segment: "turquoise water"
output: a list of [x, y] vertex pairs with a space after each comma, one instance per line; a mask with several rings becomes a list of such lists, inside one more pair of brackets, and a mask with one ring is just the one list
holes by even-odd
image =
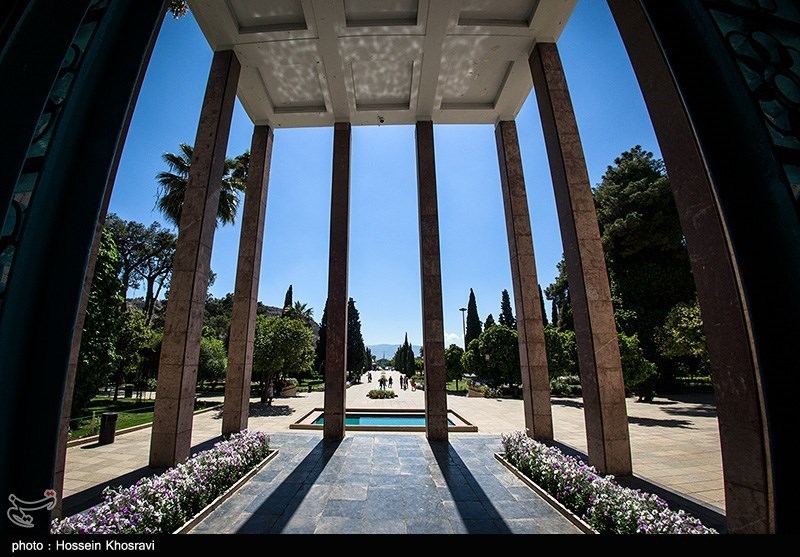
[[[399, 427], [425, 427], [425, 418], [424, 414], [409, 414], [399, 415], [387, 414], [383, 415], [369, 414], [365, 415], [359, 414], [346, 414], [345, 426], [350, 426]], [[320, 425], [324, 424], [324, 416], [319, 416], [313, 423], [316, 425]], [[449, 418], [448, 425], [455, 425]]]

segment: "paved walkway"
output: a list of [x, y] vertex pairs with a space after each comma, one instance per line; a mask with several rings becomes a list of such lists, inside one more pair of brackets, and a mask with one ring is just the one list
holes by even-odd
[[[634, 468], [637, 475], [724, 511], [721, 458], [715, 409], [710, 395], [657, 400], [655, 404], [644, 404], [627, 399]], [[147, 473], [150, 428], [117, 437], [115, 444], [102, 446], [92, 444], [68, 448], [65, 488], [65, 509], [80, 507], [82, 501], [96, 497], [105, 485], [131, 481]], [[521, 400], [471, 398], [448, 396], [448, 406], [479, 428], [479, 434], [460, 434], [454, 437], [489, 435], [497, 442], [501, 433], [520, 430], [524, 425]], [[288, 432], [289, 425], [314, 408], [323, 406], [324, 393], [301, 393], [290, 399], [276, 399], [271, 407], [251, 401], [250, 428], [271, 433]], [[586, 452], [586, 444], [582, 401], [578, 398], [553, 398], [555, 439]], [[368, 407], [424, 408], [424, 392], [394, 389], [400, 396], [391, 400], [372, 400], [365, 397], [368, 390], [377, 386], [375, 373], [372, 384], [353, 385], [347, 392], [347, 403], [349, 408]], [[213, 411], [195, 416], [192, 441], [194, 447], [203, 448], [219, 438], [221, 423], [219, 412]], [[408, 434], [424, 441], [423, 434]], [[396, 388], [398, 376], [395, 372], [392, 378]], [[312, 438], [319, 439], [319, 434], [310, 434]]]
[[366, 534], [521, 533], [581, 533], [578, 529], [492, 457], [500, 448], [497, 437], [465, 434], [453, 437], [450, 443], [430, 445], [421, 434], [352, 434], [339, 444], [326, 444], [315, 434], [278, 433], [272, 436], [272, 445], [280, 451], [278, 457], [269, 463], [235, 494], [193, 529], [192, 533], [362, 533]]

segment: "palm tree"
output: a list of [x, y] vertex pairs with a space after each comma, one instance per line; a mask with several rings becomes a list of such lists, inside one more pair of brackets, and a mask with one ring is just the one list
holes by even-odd
[[287, 315], [289, 318], [300, 320], [310, 326], [313, 316], [313, 308], [309, 307], [306, 303], [302, 303], [299, 301], [295, 301], [292, 307], [288, 308]]
[[[162, 158], [170, 170], [158, 172], [157, 180], [160, 185], [157, 201], [157, 207], [172, 224], [179, 227], [181, 212], [187, 186], [193, 152], [193, 146], [181, 142], [178, 153], [163, 153]], [[249, 150], [235, 158], [226, 158], [220, 196], [217, 217], [217, 225], [233, 224], [238, 209], [240, 193], [245, 190], [247, 172], [249, 165]]]

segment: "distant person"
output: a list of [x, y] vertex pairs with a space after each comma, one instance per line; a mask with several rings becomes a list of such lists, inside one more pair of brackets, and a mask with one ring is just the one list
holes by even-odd
[[271, 407], [274, 396], [274, 385], [273, 381], [268, 382], [267, 391], [267, 405]]
[[392, 377], [389, 377], [388, 382], [389, 389], [390, 388], [392, 388], [393, 382], [393, 381]]
[[412, 377], [410, 384], [411, 382], [411, 388], [412, 392], [415, 391], [416, 391], [416, 382]]

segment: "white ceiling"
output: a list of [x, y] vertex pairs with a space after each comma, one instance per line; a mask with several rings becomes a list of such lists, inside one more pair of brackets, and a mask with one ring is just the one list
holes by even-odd
[[238, 95], [253, 123], [284, 127], [328, 126], [336, 122], [349, 122], [355, 125], [412, 124], [419, 120], [432, 120], [437, 123], [492, 123], [515, 118], [530, 91], [532, 83], [527, 59], [537, 41], [554, 42], [560, 35], [578, 0], [187, 0], [210, 46], [215, 50], [234, 49], [242, 65]]

